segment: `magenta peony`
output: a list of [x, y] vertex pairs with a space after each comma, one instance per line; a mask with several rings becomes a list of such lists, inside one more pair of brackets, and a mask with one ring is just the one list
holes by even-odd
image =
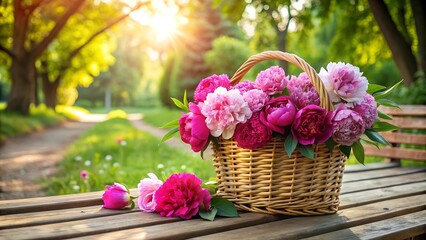
[[356, 112], [352, 110], [347, 108], [344, 104], [339, 104], [335, 112], [332, 120], [333, 128], [333, 133], [332, 137], [335, 142], [343, 145], [350, 146], [359, 139], [365, 130], [365, 124], [361, 116]]
[[206, 125], [205, 118], [201, 113], [199, 106], [193, 103], [189, 103], [190, 112], [186, 114], [183, 114], [179, 120], [179, 130], [182, 141], [186, 143], [190, 144], [191, 148], [194, 152], [198, 152], [202, 150], [207, 143], [209, 138], [209, 130]]
[[333, 102], [339, 102], [343, 100], [351, 107], [362, 102], [366, 93], [368, 87], [368, 83], [367, 79], [363, 76], [358, 67], [340, 62], [336, 63], [329, 63], [327, 66], [327, 70], [321, 68], [319, 75], [324, 84], [325, 87], [328, 92], [330, 97]]
[[234, 86], [231, 87], [231, 89], [237, 89], [239, 90], [241, 94], [243, 94], [248, 91], [254, 89], [255, 89], [255, 83], [248, 80], [243, 80], [245, 81], [240, 82]]
[[230, 82], [228, 76], [224, 74], [220, 75], [213, 75], [202, 80], [200, 82], [196, 88], [194, 94], [194, 100], [196, 103], [205, 101], [207, 96], [209, 93], [213, 93], [218, 87], [223, 87], [227, 89], [229, 89], [230, 85]]
[[156, 211], [160, 213], [162, 216], [169, 217], [179, 217], [183, 219], [190, 219], [198, 213], [200, 206], [204, 204], [205, 209], [210, 209], [210, 194], [208, 189], [201, 188], [202, 181], [193, 174], [185, 173], [180, 173], [178, 174], [172, 174], [154, 194], [154, 198], [156, 202]]
[[219, 87], [212, 93], [208, 94], [206, 100], [201, 105], [201, 112], [206, 118], [205, 122], [210, 130], [211, 136], [218, 137], [222, 134], [223, 139], [228, 139], [232, 137], [234, 133], [237, 124], [246, 122], [251, 117], [252, 113], [248, 105], [244, 100], [238, 89], [227, 90], [223, 87]]
[[151, 173], [148, 174], [149, 178], [143, 178], [138, 185], [139, 194], [138, 203], [140, 210], [144, 211], [145, 212], [154, 212], [155, 210], [156, 204], [153, 197], [156, 190], [162, 185], [162, 181], [159, 180], [155, 174]]
[[364, 101], [360, 104], [354, 107], [353, 110], [355, 111], [363, 118], [365, 125], [366, 128], [370, 128], [378, 117], [377, 105], [373, 96], [369, 94], [365, 94], [367, 95], [364, 95]]
[[257, 89], [253, 89], [244, 93], [243, 96], [244, 101], [247, 102], [247, 103], [249, 107], [252, 112], [256, 112], [260, 111], [269, 100], [270, 98], [268, 94], [263, 91]]
[[115, 182], [113, 186], [111, 186], [107, 185], [104, 194], [102, 195], [102, 199], [104, 203], [103, 207], [105, 208], [112, 209], [120, 209], [124, 208], [130, 204], [131, 203], [131, 199], [128, 191], [126, 187], [120, 184], [116, 183]]
[[292, 76], [291, 80], [289, 81], [287, 86], [289, 90], [291, 98], [297, 109], [301, 109], [306, 106], [313, 104], [319, 106], [320, 102], [319, 96], [317, 92], [309, 78], [307, 74], [303, 72], [298, 77]]
[[315, 105], [308, 105], [297, 112], [294, 122], [291, 129], [292, 134], [295, 140], [297, 140], [300, 144], [304, 145], [308, 145], [322, 143], [332, 136], [332, 125], [331, 120], [333, 116], [333, 112], [328, 112], [325, 109]]
[[255, 83], [257, 89], [259, 89], [265, 92], [270, 95], [274, 95], [275, 94], [280, 93], [286, 88], [288, 80], [283, 69], [278, 66], [274, 66], [262, 71], [257, 75]]
[[270, 99], [270, 101], [266, 104], [264, 108], [260, 113], [260, 118], [261, 122], [274, 131], [279, 133], [284, 134], [284, 127], [289, 126], [293, 121], [296, 114], [296, 109], [294, 105], [288, 96], [282, 96]]
[[234, 138], [237, 142], [237, 146], [248, 149], [257, 149], [262, 147], [271, 139], [272, 135], [272, 131], [266, 126], [261, 122], [259, 117], [260, 113], [258, 112], [253, 114], [253, 115], [246, 123], [238, 124], [235, 131]]

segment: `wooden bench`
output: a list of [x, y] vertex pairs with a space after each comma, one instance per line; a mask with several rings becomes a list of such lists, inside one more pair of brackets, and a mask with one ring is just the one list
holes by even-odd
[[385, 132], [381, 133], [393, 146], [380, 147], [378, 150], [375, 146], [369, 145], [365, 145], [364, 147], [366, 155], [373, 156], [383, 157], [392, 162], [401, 163], [401, 159], [420, 161], [426, 161], [426, 105], [405, 105], [400, 108], [380, 107], [380, 111], [387, 114], [393, 118], [389, 122], [401, 128], [400, 130], [391, 132]]

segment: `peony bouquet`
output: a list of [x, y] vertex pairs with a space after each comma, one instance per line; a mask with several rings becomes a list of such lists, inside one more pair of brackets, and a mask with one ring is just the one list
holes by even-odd
[[364, 151], [361, 143], [373, 144], [377, 146], [388, 143], [378, 132], [397, 129], [397, 127], [379, 119], [391, 119], [386, 115], [377, 111], [377, 106], [382, 105], [397, 107], [394, 102], [384, 99], [399, 83], [389, 89], [381, 86], [369, 83], [358, 67], [345, 63], [339, 62], [330, 64], [320, 70], [319, 75], [334, 106], [334, 110], [328, 111], [320, 106], [320, 98], [317, 92], [306, 73], [302, 73], [298, 76], [287, 76], [282, 68], [274, 66], [258, 73], [254, 82], [246, 80], [232, 85], [227, 75], [213, 75], [202, 80], [195, 89], [193, 102], [188, 102], [185, 92], [183, 101], [172, 98], [175, 104], [184, 111], [180, 119], [166, 124], [163, 128], [173, 128], [169, 133], [165, 135], [162, 141], [169, 139], [175, 134], [179, 132], [183, 142], [189, 144], [194, 152], [202, 152], [208, 147], [210, 142], [217, 143], [217, 138], [232, 139], [236, 141], [238, 147], [252, 150], [261, 148], [270, 141], [273, 136], [281, 136], [284, 140], [284, 147], [290, 158], [296, 147], [304, 157], [314, 158], [314, 150], [313, 145], [325, 143], [331, 150], [336, 144], [344, 154], [349, 157], [351, 150], [359, 162], [364, 163]]

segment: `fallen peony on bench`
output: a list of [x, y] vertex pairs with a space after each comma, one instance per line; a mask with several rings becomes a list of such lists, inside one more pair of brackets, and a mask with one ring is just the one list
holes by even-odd
[[[399, 160], [395, 162], [347, 166], [343, 179], [338, 213], [331, 215], [294, 217], [242, 212], [239, 218], [217, 218], [212, 222], [200, 219], [182, 220], [175, 218], [165, 218], [157, 214], [145, 213], [138, 210], [110, 210], [102, 208], [101, 192], [16, 200], [0, 201], [0, 239], [63, 239], [67, 238], [90, 239], [186, 239], [190, 238], [209, 239], [338, 239], [405, 239], [409, 238], [426, 239], [426, 167], [401, 167]], [[395, 146], [379, 151], [375, 147], [371, 150], [366, 145], [366, 154], [401, 159], [425, 160], [425, 128], [426, 106], [404, 106], [397, 112], [387, 112], [396, 118], [392, 121], [404, 130], [386, 136]], [[417, 135], [410, 136], [405, 129], [416, 129]], [[406, 150], [406, 146], [417, 145], [417, 150]]]

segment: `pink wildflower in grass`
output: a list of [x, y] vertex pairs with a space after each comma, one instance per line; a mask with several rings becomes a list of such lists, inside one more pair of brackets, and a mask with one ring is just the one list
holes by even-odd
[[86, 170], [82, 170], [80, 173], [80, 177], [84, 180], [86, 180], [88, 176], [88, 172]]
[[288, 77], [285, 76], [285, 73], [283, 69], [278, 66], [274, 66], [262, 71], [257, 75], [255, 83], [256, 88], [261, 90], [265, 92], [270, 95], [274, 95], [275, 94], [280, 93], [286, 88], [288, 80]]
[[332, 120], [333, 132], [332, 138], [336, 143], [348, 146], [350, 146], [359, 139], [365, 130], [365, 124], [361, 116], [356, 112], [352, 110], [347, 108], [344, 104], [339, 104], [335, 111], [334, 116]]
[[290, 81], [289, 81], [287, 86], [290, 92], [290, 96], [294, 104], [296, 105], [297, 109], [301, 109], [311, 104], [319, 106], [320, 102], [319, 96], [317, 92], [309, 78], [307, 74], [303, 72], [298, 77], [292, 76]]
[[279, 97], [270, 99], [270, 100], [265, 106], [260, 113], [260, 119], [264, 125], [268, 126], [272, 131], [279, 133], [284, 134], [285, 130], [284, 127], [291, 125], [293, 121], [296, 114], [296, 109], [289, 96], [281, 96]]
[[261, 90], [256, 89], [252, 89], [244, 93], [243, 94], [244, 101], [247, 102], [248, 105], [252, 112], [256, 112], [260, 111], [269, 100], [270, 98], [268, 94]]
[[144, 211], [145, 212], [154, 212], [155, 210], [156, 204], [154, 200], [154, 196], [155, 192], [163, 183], [162, 181], [158, 179], [156, 175], [152, 173], [148, 173], [149, 178], [143, 178], [138, 185], [138, 190], [140, 195], [138, 199], [138, 203], [140, 210]]
[[115, 140], [117, 143], [122, 144], [120, 143], [124, 141], [124, 139], [120, 137], [119, 137], [118, 136]]
[[243, 80], [245, 81], [240, 82], [234, 86], [231, 87], [231, 89], [238, 89], [242, 95], [243, 94], [246, 92], [256, 88], [255, 85], [255, 83], [248, 80]]
[[194, 152], [198, 152], [202, 150], [207, 143], [209, 139], [209, 134], [210, 130], [207, 128], [205, 120], [207, 119], [201, 114], [199, 106], [193, 103], [189, 103], [189, 107], [190, 111], [189, 113], [183, 114], [179, 120], [179, 130], [182, 141], [186, 143], [190, 144], [191, 148]]
[[178, 174], [173, 174], [155, 191], [154, 198], [156, 202], [156, 206], [155, 210], [160, 213], [160, 215], [167, 217], [178, 217], [184, 219], [189, 219], [197, 214], [201, 205], [204, 205], [204, 209], [210, 209], [210, 203], [211, 197], [208, 189], [201, 188], [202, 181], [193, 174], [185, 173], [180, 173]]
[[205, 101], [207, 96], [209, 93], [213, 93], [218, 87], [223, 87], [227, 89], [229, 89], [230, 85], [230, 82], [228, 76], [224, 74], [220, 75], [213, 75], [206, 78], [200, 81], [200, 82], [196, 88], [194, 94], [194, 99], [195, 103], [201, 102]]
[[272, 138], [272, 133], [271, 129], [266, 126], [260, 121], [259, 112], [253, 114], [253, 115], [246, 123], [242, 123], [237, 125], [234, 137], [239, 147], [249, 149], [257, 149], [262, 147]]
[[252, 112], [240, 93], [238, 89], [228, 90], [222, 87], [218, 87], [213, 93], [208, 94], [206, 100], [201, 105], [201, 112], [206, 118], [205, 123], [210, 130], [210, 134], [215, 137], [218, 137], [222, 134], [223, 139], [228, 139], [232, 137], [234, 133], [237, 124], [246, 122], [252, 115]]
[[368, 87], [368, 83], [367, 79], [363, 76], [359, 68], [350, 64], [341, 62], [335, 63], [332, 62], [327, 65], [327, 70], [321, 68], [319, 75], [330, 97], [333, 102], [340, 102], [341, 99], [345, 101], [351, 107], [362, 102], [365, 95]]
[[363, 118], [365, 125], [366, 128], [370, 128], [378, 117], [377, 105], [373, 96], [369, 94], [365, 94], [367, 95], [364, 95], [364, 101], [360, 104], [355, 106], [353, 109], [355, 111]]

